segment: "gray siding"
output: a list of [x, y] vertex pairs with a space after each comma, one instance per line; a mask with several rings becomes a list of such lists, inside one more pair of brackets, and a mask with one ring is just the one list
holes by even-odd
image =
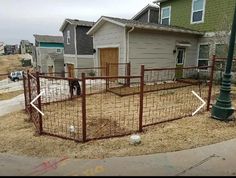
[[150, 23], [158, 23], [159, 15], [159, 11], [157, 10], [151, 9], [150, 12]]
[[139, 16], [136, 18], [134, 19], [141, 22], [148, 22], [148, 11], [145, 12], [145, 13], [140, 16]]
[[194, 37], [195, 36], [177, 34], [163, 33], [154, 33], [142, 31], [138, 31], [130, 33], [130, 60], [132, 68], [132, 75], [136, 75], [140, 73], [140, 65], [144, 64], [146, 67], [153, 68], [172, 67], [176, 67], [176, 54], [173, 53], [173, 50], [176, 49], [176, 42], [181, 41], [187, 41], [191, 43], [191, 47], [186, 48], [186, 55], [185, 66], [197, 66], [198, 38]]
[[100, 65], [99, 58], [99, 48], [102, 48], [117, 47], [115, 46], [119, 47], [119, 62], [122, 63], [126, 62], [125, 47], [125, 40], [124, 38], [125, 30], [124, 28], [114, 24], [107, 22], [94, 34], [93, 40], [94, 46], [94, 47], [96, 50], [95, 66], [99, 66]]
[[93, 41], [92, 37], [86, 34], [91, 28], [91, 27], [78, 26], [76, 30], [77, 36], [77, 51], [78, 55], [93, 55]]
[[[64, 42], [64, 50], [65, 54], [75, 54], [75, 49], [74, 34], [74, 26], [70, 25], [69, 23], [64, 30], [63, 32]], [[68, 46], [67, 41], [67, 33], [68, 29], [70, 32], [70, 43]]]

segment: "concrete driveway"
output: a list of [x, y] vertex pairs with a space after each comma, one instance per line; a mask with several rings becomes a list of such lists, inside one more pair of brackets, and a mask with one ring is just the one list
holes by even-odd
[[126, 175], [130, 176], [137, 175], [147, 175], [152, 176], [156, 175], [175, 176], [201, 176], [205, 175], [210, 176], [232, 176], [236, 175], [236, 139], [225, 142], [190, 150], [170, 153], [133, 157], [113, 158], [98, 160], [90, 160], [68, 159], [66, 155], [59, 158], [52, 158], [44, 159], [16, 156], [4, 154], [0, 154], [0, 175], [35, 175], [46, 176], [50, 175], [73, 176], [78, 176], [82, 175], [93, 176], [105, 175], [122, 176]]

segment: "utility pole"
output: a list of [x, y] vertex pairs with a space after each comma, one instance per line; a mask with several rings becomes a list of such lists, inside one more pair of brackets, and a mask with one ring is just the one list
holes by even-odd
[[234, 17], [233, 20], [231, 34], [229, 48], [227, 62], [226, 70], [223, 77], [223, 81], [221, 87], [220, 94], [215, 105], [213, 105], [212, 112], [212, 117], [215, 119], [223, 121], [228, 121], [232, 120], [234, 112], [234, 109], [232, 105], [231, 92], [231, 85], [232, 75], [231, 71], [232, 67], [232, 63], [234, 54], [235, 41], [236, 29], [236, 5], [235, 7]]

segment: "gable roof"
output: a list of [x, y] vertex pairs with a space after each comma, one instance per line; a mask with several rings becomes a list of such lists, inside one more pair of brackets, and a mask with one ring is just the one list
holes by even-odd
[[64, 43], [64, 40], [62, 36], [55, 36], [43, 35], [39, 35], [35, 34], [34, 36], [36, 41], [40, 42], [55, 43]]
[[63, 31], [64, 31], [65, 28], [67, 24], [70, 24], [76, 26], [82, 26], [91, 27], [96, 23], [94, 22], [87, 21], [75, 19], [65, 19], [61, 27], [60, 28], [61, 33]]
[[131, 20], [135, 20], [145, 13], [147, 10], [152, 9], [159, 10], [159, 6], [154, 6], [149, 4], [146, 6], [139, 12], [133, 17], [132, 16]]
[[96, 23], [88, 32], [87, 34], [90, 35], [94, 34], [94, 32], [98, 30], [105, 22], [109, 22], [123, 27], [137, 28], [141, 29], [154, 30], [160, 31], [171, 32], [181, 33], [197, 35], [204, 35], [204, 33], [199, 31], [189, 29], [175, 26], [161, 25], [163, 24], [149, 23], [132, 20], [124, 19], [119, 18], [102, 16]]

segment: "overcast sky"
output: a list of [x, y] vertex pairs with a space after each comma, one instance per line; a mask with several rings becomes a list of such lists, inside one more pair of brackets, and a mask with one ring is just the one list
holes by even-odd
[[153, 0], [0, 0], [0, 40], [7, 44], [19, 44], [20, 40], [25, 39], [34, 42], [33, 34], [61, 35], [59, 29], [63, 22], [65, 18], [79, 19], [84, 20], [93, 21], [97, 21], [99, 17], [103, 15], [110, 16], [125, 18], [131, 18], [144, 7], [148, 4], [152, 4]]

